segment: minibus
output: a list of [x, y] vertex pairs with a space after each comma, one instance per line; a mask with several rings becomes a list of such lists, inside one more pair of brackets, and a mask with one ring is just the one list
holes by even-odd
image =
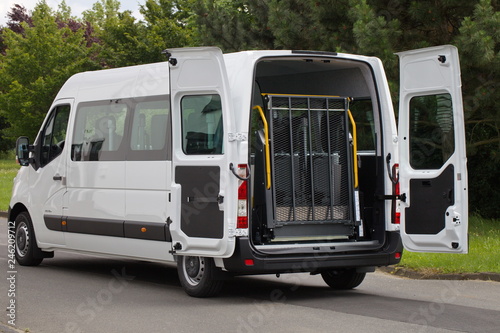
[[259, 50], [224, 54], [216, 47], [166, 49], [166, 62], [74, 74], [60, 89], [33, 143], [21, 136], [15, 148], [21, 168], [15, 179], [7, 220], [15, 229], [17, 263], [24, 265], [37, 265], [60, 249], [161, 262], [176, 262], [181, 284], [189, 296], [204, 297], [217, 295], [226, 279], [241, 275], [307, 272], [319, 275], [333, 289], [353, 289], [375, 268], [399, 263], [404, 246], [408, 251], [467, 253], [468, 210], [466, 156], [459, 58], [455, 46], [445, 45], [399, 53], [400, 77], [398, 127], [382, 62], [375, 57], [328, 52], [292, 50]]

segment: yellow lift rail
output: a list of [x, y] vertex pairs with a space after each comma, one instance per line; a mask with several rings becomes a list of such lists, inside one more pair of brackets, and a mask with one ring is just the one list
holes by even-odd
[[357, 139], [356, 124], [352, 115], [351, 111], [348, 109], [348, 115], [352, 126], [353, 144], [353, 152], [354, 172], [354, 188], [358, 188], [358, 169], [357, 148]]
[[266, 188], [269, 189], [271, 188], [271, 173], [270, 160], [269, 139], [269, 133], [268, 124], [263, 110], [261, 106], [257, 105], [253, 107], [253, 110], [258, 110], [260, 114], [264, 126], [265, 146], [265, 156], [266, 162], [265, 160], [266, 168]]

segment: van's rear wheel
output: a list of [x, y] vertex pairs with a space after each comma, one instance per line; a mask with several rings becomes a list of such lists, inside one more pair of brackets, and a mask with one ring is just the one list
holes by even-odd
[[192, 256], [179, 256], [177, 262], [178, 273], [181, 284], [188, 295], [195, 297], [209, 297], [214, 296], [219, 293], [223, 285], [223, 281], [214, 278], [217, 269], [212, 258]]
[[43, 260], [43, 258], [39, 258], [34, 255], [36, 250], [40, 250], [37, 246], [35, 237], [34, 230], [30, 216], [27, 212], [22, 212], [16, 217], [15, 222], [15, 230], [16, 250], [15, 252], [16, 260], [20, 265], [27, 266], [36, 266], [40, 264]]
[[343, 270], [333, 270], [322, 272], [321, 275], [324, 281], [332, 288], [338, 290], [345, 290], [352, 289], [360, 285], [364, 279], [367, 273], [360, 273], [356, 272], [356, 269], [345, 269]]

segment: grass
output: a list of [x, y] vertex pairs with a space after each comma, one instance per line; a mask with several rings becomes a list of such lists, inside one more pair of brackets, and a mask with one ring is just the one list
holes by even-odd
[[[500, 273], [500, 220], [489, 219], [485, 219], [478, 216], [471, 216], [469, 219], [469, 254], [465, 255], [453, 254], [429, 253], [414, 253], [405, 251], [401, 262], [399, 266], [416, 270], [434, 273], [465, 273], [488, 272]], [[13, 156], [8, 159], [0, 159], [0, 211], [7, 211], [11, 195], [13, 180], [19, 168]]]
[[13, 180], [16, 175], [19, 168], [19, 166], [16, 162], [14, 157], [9, 159], [4, 159], [0, 160], [0, 211], [7, 211], [8, 209], [10, 199], [12, 191]]
[[487, 272], [500, 273], [500, 220], [490, 219], [485, 219], [478, 216], [469, 216], [469, 251], [468, 255], [458, 254], [428, 253], [416, 253], [405, 251], [401, 262], [399, 266], [424, 272], [431, 273], [472, 273]]

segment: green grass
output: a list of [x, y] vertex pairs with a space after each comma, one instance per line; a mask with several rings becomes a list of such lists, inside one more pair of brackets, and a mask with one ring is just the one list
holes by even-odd
[[421, 253], [416, 253], [405, 251], [401, 262], [399, 266], [429, 273], [470, 273], [489, 272], [500, 273], [500, 220], [490, 219], [486, 219], [476, 216], [469, 217], [469, 253], [465, 255], [461, 254]]
[[17, 173], [19, 166], [16, 162], [14, 158], [10, 159], [0, 160], [0, 211], [7, 211], [8, 209], [10, 199], [12, 191], [13, 180]]

